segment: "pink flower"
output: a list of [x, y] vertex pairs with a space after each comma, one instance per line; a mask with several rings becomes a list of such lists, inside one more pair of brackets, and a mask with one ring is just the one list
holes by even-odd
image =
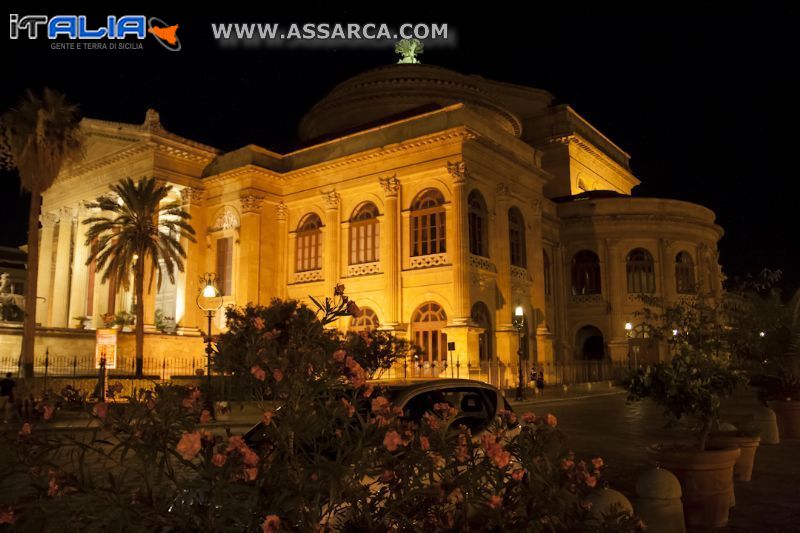
[[384, 483], [388, 483], [394, 479], [394, 472], [390, 470], [386, 470], [379, 476], [379, 480]]
[[15, 512], [12, 508], [8, 507], [3, 507], [5, 508], [0, 509], [0, 524], [13, 524], [16, 520]]
[[269, 426], [271, 424], [274, 413], [273, 411], [269, 410], [270, 411], [265, 411], [262, 416], [262, 421], [265, 426]]
[[44, 420], [48, 420], [52, 419], [53, 416], [55, 411], [55, 406], [51, 405], [45, 405], [43, 408], [43, 418]]
[[512, 474], [512, 478], [516, 481], [521, 481], [524, 477], [525, 471], [522, 469], [515, 469]]
[[524, 423], [529, 424], [533, 424], [536, 420], [536, 415], [532, 412], [527, 412], [521, 416]]
[[420, 446], [423, 451], [426, 451], [430, 449], [430, 443], [428, 438], [424, 436], [420, 436]]
[[258, 468], [254, 467], [244, 468], [244, 477], [246, 481], [254, 481], [257, 477], [258, 472]]
[[350, 417], [352, 417], [355, 413], [355, 407], [351, 402], [344, 398], [342, 398], [341, 401], [344, 406], [347, 410], [349, 418]]
[[500, 507], [502, 503], [502, 499], [500, 496], [496, 495], [492, 495], [489, 499], [489, 505], [494, 509], [496, 509]]
[[552, 427], [556, 427], [557, 423], [557, 419], [554, 415], [550, 414], [547, 414], [546, 421], [548, 425]]
[[217, 467], [221, 467], [225, 464], [227, 459], [226, 455], [219, 453], [218, 453], [213, 456], [212, 460], [212, 464]]
[[509, 464], [511, 456], [510, 452], [506, 451], [501, 451], [494, 454], [491, 458], [493, 463], [499, 468], [505, 468]]
[[585, 482], [588, 487], [593, 488], [595, 487], [597, 483], [597, 479], [596, 477], [591, 475], [587, 475], [585, 479]]
[[575, 465], [574, 461], [569, 459], [563, 459], [561, 462], [561, 468], [564, 470], [568, 470], [572, 469]]
[[240, 448], [246, 447], [246, 444], [241, 436], [235, 435], [229, 437], [229, 443], [226, 449], [228, 453], [232, 451], [242, 449]]
[[398, 447], [402, 442], [401, 437], [398, 432], [394, 430], [391, 430], [386, 432], [383, 444], [388, 451], [392, 452], [396, 451]]
[[19, 432], [19, 435], [25, 437], [25, 436], [29, 436], [31, 433], [32, 428], [31, 424], [26, 422], [22, 426]]
[[260, 381], [264, 381], [266, 377], [266, 374], [264, 370], [258, 365], [253, 365], [250, 370], [251, 370], [251, 374], [257, 379]]
[[372, 412], [381, 412], [385, 411], [389, 408], [390, 402], [385, 397], [379, 396], [371, 400], [371, 406]]
[[441, 429], [441, 420], [436, 416], [426, 412], [423, 416], [423, 419], [430, 428], [435, 431]]
[[264, 320], [260, 317], [255, 317], [252, 321], [253, 325], [257, 330], [261, 330], [265, 328], [265, 324]]
[[278, 368], [276, 368], [272, 371], [272, 375], [275, 381], [278, 382], [282, 381], [284, 377], [284, 374], [282, 370]]
[[268, 515], [265, 519], [262, 525], [262, 533], [270, 533], [279, 531], [281, 524], [280, 518], [276, 515]]
[[258, 465], [260, 457], [249, 447], [245, 446], [239, 450], [242, 457], [242, 461], [246, 467], [254, 467]]
[[210, 411], [206, 409], [204, 409], [201, 413], [199, 421], [201, 424], [205, 424], [210, 423], [212, 419]]
[[367, 384], [367, 385], [364, 390], [363, 395], [364, 398], [368, 398], [373, 394], [374, 390], [374, 386], [371, 384]]
[[56, 477], [51, 473], [51, 475], [48, 486], [48, 496], [53, 497], [59, 495], [60, 489], [59, 485], [58, 485]]
[[345, 361], [346, 373], [350, 378], [352, 385], [357, 388], [365, 384], [366, 380], [366, 373], [359, 363], [351, 357], [347, 357]]
[[451, 504], [461, 503], [465, 500], [462, 492], [459, 488], [455, 488], [448, 496], [448, 502], [453, 503]]
[[189, 461], [193, 459], [201, 449], [201, 434], [198, 432], [187, 433], [189, 432], [183, 432], [182, 436], [176, 447], [176, 451], [181, 455], [184, 460]]
[[602, 458], [599, 457], [592, 459], [592, 463], [595, 469], [599, 469], [603, 467], [604, 466], [604, 462]]
[[346, 352], [344, 350], [340, 349], [335, 351], [332, 355], [333, 360], [338, 363], [340, 363], [344, 361], [346, 356]]
[[107, 417], [108, 411], [108, 405], [105, 403], [99, 403], [94, 406], [93, 411], [95, 415], [99, 418], [103, 420]]

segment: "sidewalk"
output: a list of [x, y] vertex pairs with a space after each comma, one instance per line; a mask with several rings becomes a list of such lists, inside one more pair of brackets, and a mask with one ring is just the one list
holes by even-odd
[[571, 385], [565, 388], [561, 385], [554, 385], [549, 387], [545, 387], [540, 393], [532, 391], [529, 387], [525, 389], [525, 400], [519, 401], [515, 399], [516, 389], [509, 389], [505, 391], [506, 399], [515, 410], [519, 410], [529, 405], [544, 404], [574, 400], [597, 398], [614, 395], [618, 395], [626, 393], [625, 389], [622, 387], [611, 385], [607, 382], [596, 382]]

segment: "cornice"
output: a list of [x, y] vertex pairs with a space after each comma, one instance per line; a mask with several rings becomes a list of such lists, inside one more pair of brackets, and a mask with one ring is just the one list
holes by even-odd
[[546, 142], [552, 144], [563, 144], [565, 145], [574, 144], [593, 157], [633, 186], [637, 186], [640, 182], [630, 171], [615, 161], [605, 153], [595, 147], [581, 135], [572, 133], [554, 136], [547, 138]]

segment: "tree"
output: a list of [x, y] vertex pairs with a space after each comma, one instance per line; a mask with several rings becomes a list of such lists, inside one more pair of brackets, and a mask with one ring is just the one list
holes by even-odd
[[87, 219], [83, 223], [90, 226], [87, 232], [86, 245], [92, 246], [87, 265], [94, 261], [98, 270], [103, 272], [101, 281], [106, 282], [113, 277], [127, 289], [130, 285], [131, 273], [134, 281], [136, 348], [136, 376], [141, 377], [143, 373], [144, 311], [143, 304], [145, 274], [149, 266], [148, 294], [152, 288], [152, 282], [158, 272], [156, 286], [160, 287], [163, 276], [162, 265], [171, 283], [175, 283], [175, 269], [183, 273], [186, 253], [179, 239], [186, 238], [195, 243], [194, 230], [188, 221], [191, 217], [178, 202], [164, 202], [173, 187], [157, 183], [154, 178], [145, 178], [136, 183], [130, 177], [111, 187], [112, 194], [100, 197], [87, 207], [100, 210], [101, 214]]
[[83, 158], [84, 146], [77, 106], [68, 102], [62, 93], [45, 88], [41, 97], [29, 91], [21, 98], [16, 108], [9, 109], [0, 118], [0, 128], [2, 132], [2, 142], [0, 146], [0, 158], [4, 167], [18, 169], [22, 187], [31, 194], [28, 222], [28, 244], [25, 313], [22, 349], [23, 375], [33, 377], [39, 250], [39, 219], [43, 192], [51, 186], [63, 167]]

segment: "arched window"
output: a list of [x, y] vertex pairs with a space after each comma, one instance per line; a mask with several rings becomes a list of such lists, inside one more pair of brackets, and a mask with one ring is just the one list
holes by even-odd
[[422, 349], [422, 354], [419, 355], [418, 364], [416, 370], [419, 375], [434, 376], [444, 371], [444, 366], [447, 356], [447, 336], [442, 330], [446, 325], [446, 315], [443, 309], [437, 304], [433, 302], [429, 302], [420, 306], [414, 314], [412, 320], [412, 334], [414, 343]]
[[304, 217], [298, 227], [296, 234], [296, 272], [308, 271], [321, 269], [322, 235], [321, 230], [322, 224], [318, 215], [311, 213]]
[[360, 206], [353, 215], [350, 222], [350, 264], [358, 264], [375, 262], [379, 260], [379, 250], [380, 246], [379, 235], [378, 210], [374, 203], [368, 202]]
[[492, 359], [492, 339], [493, 335], [491, 326], [490, 313], [486, 305], [482, 302], [478, 302], [472, 306], [471, 319], [477, 326], [483, 330], [479, 335], [478, 351], [479, 355], [479, 361], [484, 362]]
[[511, 265], [523, 268], [527, 268], [526, 259], [525, 234], [524, 218], [516, 207], [512, 207], [508, 213], [509, 234], [510, 256]]
[[634, 294], [651, 293], [655, 293], [655, 284], [654, 263], [652, 255], [646, 250], [642, 248], [638, 248], [631, 251], [626, 258], [627, 284], [627, 291]]
[[468, 200], [469, 209], [468, 214], [469, 240], [469, 249], [471, 254], [484, 257], [488, 257], [488, 251], [487, 210], [485, 202], [479, 191], [475, 190], [470, 193]]
[[412, 205], [411, 222], [411, 256], [422, 256], [442, 253], [446, 252], [445, 219], [444, 199], [441, 193], [435, 189], [427, 189], [420, 194]]
[[600, 262], [598, 256], [593, 252], [589, 250], [583, 250], [574, 255], [572, 261], [572, 289], [573, 295], [582, 295], [601, 294]]
[[546, 250], [543, 250], [543, 272], [544, 292], [545, 296], [550, 296], [552, 292], [551, 268], [549, 256]]
[[696, 286], [693, 260], [691, 256], [688, 252], [683, 251], [677, 254], [675, 261], [675, 273], [677, 294], [692, 294], [696, 293]]
[[379, 322], [376, 313], [371, 308], [365, 307], [361, 307], [358, 315], [352, 318], [349, 330], [355, 332], [375, 330], [379, 327]]

